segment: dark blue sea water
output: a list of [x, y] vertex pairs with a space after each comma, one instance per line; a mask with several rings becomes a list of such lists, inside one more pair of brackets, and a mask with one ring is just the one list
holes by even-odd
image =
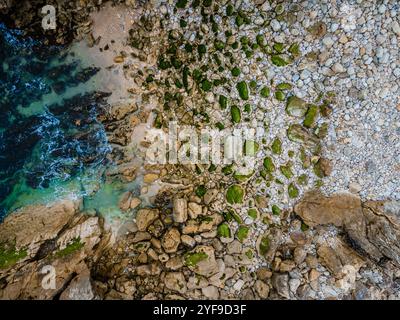
[[99, 105], [105, 105], [108, 94], [96, 91], [92, 81], [98, 70], [94, 67], [83, 67], [78, 57], [72, 55], [67, 48], [46, 46], [37, 41], [24, 37], [20, 31], [8, 29], [0, 23], [0, 220], [11, 210], [39, 199], [45, 199], [46, 194], [62, 193], [73, 184], [76, 191], [83, 187], [81, 179], [90, 179], [99, 172], [105, 163], [106, 155], [110, 151], [103, 126], [97, 120]]

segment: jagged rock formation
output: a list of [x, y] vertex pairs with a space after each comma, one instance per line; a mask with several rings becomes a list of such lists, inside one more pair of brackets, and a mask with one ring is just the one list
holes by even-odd
[[[266, 252], [257, 252], [261, 256], [265, 254], [266, 266], [257, 266], [252, 278], [241, 272], [243, 266], [251, 265], [251, 259], [246, 259], [245, 249], [239, 241], [235, 240], [225, 245], [212, 232], [218, 225], [210, 225], [199, 243], [196, 235], [201, 231], [192, 228], [185, 222], [174, 222], [172, 212], [166, 213], [165, 209], [142, 209], [127, 232], [114, 239], [104, 228], [102, 219], [93, 214], [80, 212], [78, 202], [64, 201], [48, 206], [30, 206], [11, 214], [0, 226], [0, 295], [1, 299], [156, 299], [204, 298], [289, 299], [325, 299], [329, 298], [382, 299], [398, 297], [399, 257], [399, 204], [395, 202], [362, 202], [355, 195], [342, 194], [326, 197], [318, 193], [309, 193], [295, 206], [293, 214], [289, 214], [285, 223], [268, 233], [270, 241]], [[179, 206], [178, 213], [187, 215], [188, 206]], [[54, 270], [55, 287], [50, 287], [52, 279], [48, 270]], [[302, 218], [304, 228], [300, 228], [296, 215]], [[184, 231], [191, 230], [189, 235]]]

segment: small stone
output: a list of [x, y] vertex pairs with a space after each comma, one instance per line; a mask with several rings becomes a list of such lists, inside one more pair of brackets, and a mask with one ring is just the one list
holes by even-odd
[[168, 260], [165, 265], [166, 267], [167, 268], [171, 270], [178, 270], [183, 267], [183, 262], [182, 257], [178, 256], [174, 257], [173, 257]]
[[219, 292], [217, 287], [213, 286], [208, 286], [204, 288], [202, 288], [202, 292], [203, 294], [207, 299], [216, 300], [219, 298]]
[[171, 228], [171, 229], [167, 231], [164, 235], [162, 239], [162, 245], [166, 253], [171, 253], [176, 252], [181, 240], [179, 231], [175, 228]]
[[264, 21], [264, 19], [262, 17], [258, 16], [254, 21], [255, 24], [260, 26], [263, 25]]
[[334, 64], [332, 68], [332, 70], [336, 73], [342, 73], [346, 71], [342, 65], [343, 64], [341, 64], [337, 62], [337, 63]]
[[205, 100], [209, 103], [214, 103], [215, 100], [214, 95], [212, 92], [207, 92], [205, 96]]
[[194, 238], [190, 236], [186, 235], [182, 235], [181, 238], [182, 243], [187, 246], [190, 247], [194, 247], [196, 244], [196, 242]]
[[176, 291], [182, 294], [186, 293], [187, 289], [187, 284], [184, 276], [183, 273], [179, 272], [171, 272], [166, 274], [164, 282], [166, 287], [167, 288], [173, 291]]
[[137, 208], [141, 203], [141, 200], [140, 199], [135, 197], [136, 198], [132, 198], [130, 202], [130, 208], [133, 209]]
[[295, 268], [296, 266], [295, 262], [291, 260], [286, 260], [282, 261], [279, 268], [280, 270], [280, 272], [289, 272]]
[[188, 217], [187, 200], [185, 199], [181, 199], [175, 198], [173, 202], [173, 218], [175, 222], [182, 223], [186, 221]]
[[215, 274], [219, 271], [218, 265], [215, 259], [215, 255], [213, 247], [207, 246], [198, 245], [195, 249], [185, 255], [185, 265], [191, 270], [200, 275], [204, 276], [209, 277]]
[[240, 291], [245, 283], [242, 279], [240, 279], [233, 285], [233, 289], [236, 291]]
[[279, 21], [278, 21], [275, 19], [273, 19], [270, 24], [272, 28], [275, 32], [279, 31], [281, 29], [281, 25], [280, 25]]
[[307, 254], [303, 247], [296, 247], [294, 251], [294, 260], [297, 265], [300, 265], [305, 259]]
[[204, 203], [207, 205], [209, 205], [215, 198], [219, 192], [217, 189], [208, 189], [204, 196]]
[[235, 240], [231, 242], [227, 245], [227, 253], [230, 254], [240, 254], [242, 251], [242, 244], [237, 240]]
[[292, 293], [296, 293], [297, 290], [301, 284], [301, 280], [299, 279], [290, 279], [289, 282], [289, 286], [290, 290]]
[[324, 45], [328, 48], [332, 47], [334, 43], [334, 39], [333, 41], [332, 37], [326, 36], [328, 37], [325, 37], [322, 41]]
[[140, 209], [137, 214], [136, 217], [136, 223], [139, 231], [146, 231], [147, 228], [157, 219], [159, 215], [159, 211], [156, 209]]
[[400, 36], [400, 24], [396, 21], [395, 20], [392, 24], [392, 29], [395, 34], [399, 36]]
[[121, 197], [120, 196], [119, 204], [119, 208], [123, 211], [127, 211], [130, 207], [132, 193], [128, 191], [124, 193], [123, 193]]
[[188, 212], [191, 219], [195, 219], [200, 215], [202, 214], [202, 206], [197, 203], [193, 202], [190, 202], [188, 205]]
[[339, 39], [339, 42], [342, 44], [346, 44], [348, 41], [348, 39], [344, 33]]
[[114, 62], [117, 63], [123, 63], [124, 61], [124, 57], [122, 56], [118, 56], [114, 57]]
[[269, 286], [264, 282], [260, 280], [257, 280], [255, 283], [255, 289], [257, 293], [261, 299], [265, 299], [268, 298], [269, 292]]
[[288, 281], [289, 279], [288, 274], [286, 274], [274, 273], [272, 277], [272, 284], [273, 286], [276, 290], [279, 295], [284, 298], [288, 299], [290, 298]]
[[308, 255], [307, 254], [306, 261], [307, 265], [311, 268], [317, 268], [318, 264], [318, 260], [316, 256]]
[[361, 185], [355, 182], [353, 182], [349, 184], [349, 191], [352, 193], [359, 193], [362, 189]]
[[320, 274], [316, 269], [312, 269], [309, 274], [309, 281], [311, 282], [318, 279], [320, 275]]
[[303, 117], [306, 113], [308, 109], [306, 102], [302, 99], [298, 97], [294, 96], [292, 96], [287, 99], [286, 110], [286, 112], [290, 115], [296, 117]]
[[262, 267], [258, 269], [256, 273], [257, 274], [257, 278], [264, 281], [272, 277], [272, 272], [268, 269], [264, 267]]
[[150, 173], [145, 175], [144, 175], [143, 179], [144, 183], [151, 183], [155, 181], [159, 178], [159, 175], [158, 174]]

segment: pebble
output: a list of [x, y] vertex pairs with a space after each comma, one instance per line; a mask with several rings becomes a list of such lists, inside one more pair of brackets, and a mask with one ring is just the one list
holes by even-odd
[[271, 22], [271, 26], [274, 31], [276, 32], [280, 30], [281, 29], [281, 25], [280, 24], [276, 19], [273, 19]]

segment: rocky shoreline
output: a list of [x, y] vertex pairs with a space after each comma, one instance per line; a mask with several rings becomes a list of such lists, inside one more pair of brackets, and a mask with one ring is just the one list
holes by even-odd
[[[110, 78], [127, 96], [100, 107], [98, 119], [104, 126], [111, 149], [108, 161], [114, 165], [107, 168], [103, 178], [106, 186], [117, 186], [120, 219], [113, 220], [98, 208], [85, 210], [85, 199], [24, 207], [9, 215], [0, 226], [0, 299], [321, 299], [400, 299], [400, 207], [396, 190], [398, 170], [389, 175], [396, 162], [397, 135], [379, 135], [374, 122], [366, 123], [365, 130], [372, 130], [377, 141], [369, 161], [375, 164], [380, 156], [378, 145], [388, 152], [387, 161], [372, 176], [383, 170], [384, 178], [363, 184], [366, 173], [359, 169], [365, 165], [359, 147], [363, 145], [352, 131], [347, 138], [346, 123], [354, 124], [365, 116], [348, 107], [362, 105], [378, 115], [379, 109], [371, 106], [359, 86], [366, 79], [364, 74], [380, 74], [387, 69], [357, 62], [350, 73], [344, 66], [349, 67], [359, 30], [342, 16], [343, 5], [325, 2], [315, 9], [307, 0], [294, 4], [284, 1], [222, 1], [215, 3], [208, 0], [167, 2], [114, 1], [118, 6], [112, 9], [100, 2], [89, 2], [82, 11], [79, 2], [73, 2], [66, 12], [82, 12], [60, 21], [62, 26], [50, 42], [68, 43], [71, 25], [75, 38], [85, 38], [90, 55], [95, 55]], [[155, 128], [166, 131], [171, 121], [195, 127], [197, 131], [212, 126], [221, 131], [226, 128], [263, 128], [254, 140], [246, 140], [244, 146], [254, 159], [254, 164], [149, 164], [145, 161], [152, 136], [147, 135]], [[387, 8], [363, 6], [353, 14], [362, 23], [362, 17], [376, 11], [378, 22], [392, 16], [397, 7], [387, 0]], [[390, 22], [390, 29], [387, 26], [388, 53], [398, 34], [395, 22]], [[399, 129], [398, 112], [393, 108], [387, 131]], [[361, 46], [362, 61], [367, 62], [373, 51]], [[116, 26], [119, 35], [112, 39], [108, 33]], [[16, 26], [24, 27], [33, 16], [28, 16]], [[101, 7], [113, 12], [109, 16], [96, 10]], [[349, 146], [354, 142], [360, 142], [354, 154]], [[108, 31], [98, 25], [107, 18]], [[393, 107], [396, 96], [395, 91], [388, 104]], [[187, 141], [181, 141], [178, 147], [184, 150]], [[375, 92], [363, 92], [369, 97], [375, 98]]]
[[[400, 248], [397, 240], [400, 235], [400, 206], [398, 202], [362, 202], [356, 195], [340, 194], [330, 197], [314, 193], [309, 194], [296, 205], [293, 212], [287, 212], [287, 218], [281, 226], [271, 228], [258, 242], [256, 251], [252, 253], [261, 257], [267, 262], [266, 266], [261, 266], [248, 273], [242, 271], [254, 262], [247, 246], [236, 239], [226, 245], [216, 235], [221, 218], [214, 214], [199, 223], [188, 218], [207, 209], [206, 200], [189, 193], [185, 198], [175, 198], [173, 210], [169, 214], [163, 207], [143, 208], [138, 211], [136, 218], [123, 226], [124, 233], [115, 238], [104, 225], [104, 220], [93, 212], [80, 212], [78, 202], [61, 202], [46, 206], [26, 207], [10, 215], [0, 226], [0, 268], [0, 299], [233, 299], [397, 299], [399, 294], [399, 282]], [[55, 288], [47, 287], [49, 271], [45, 266], [54, 268]], [[304, 222], [308, 224], [309, 228], [304, 228]]]

